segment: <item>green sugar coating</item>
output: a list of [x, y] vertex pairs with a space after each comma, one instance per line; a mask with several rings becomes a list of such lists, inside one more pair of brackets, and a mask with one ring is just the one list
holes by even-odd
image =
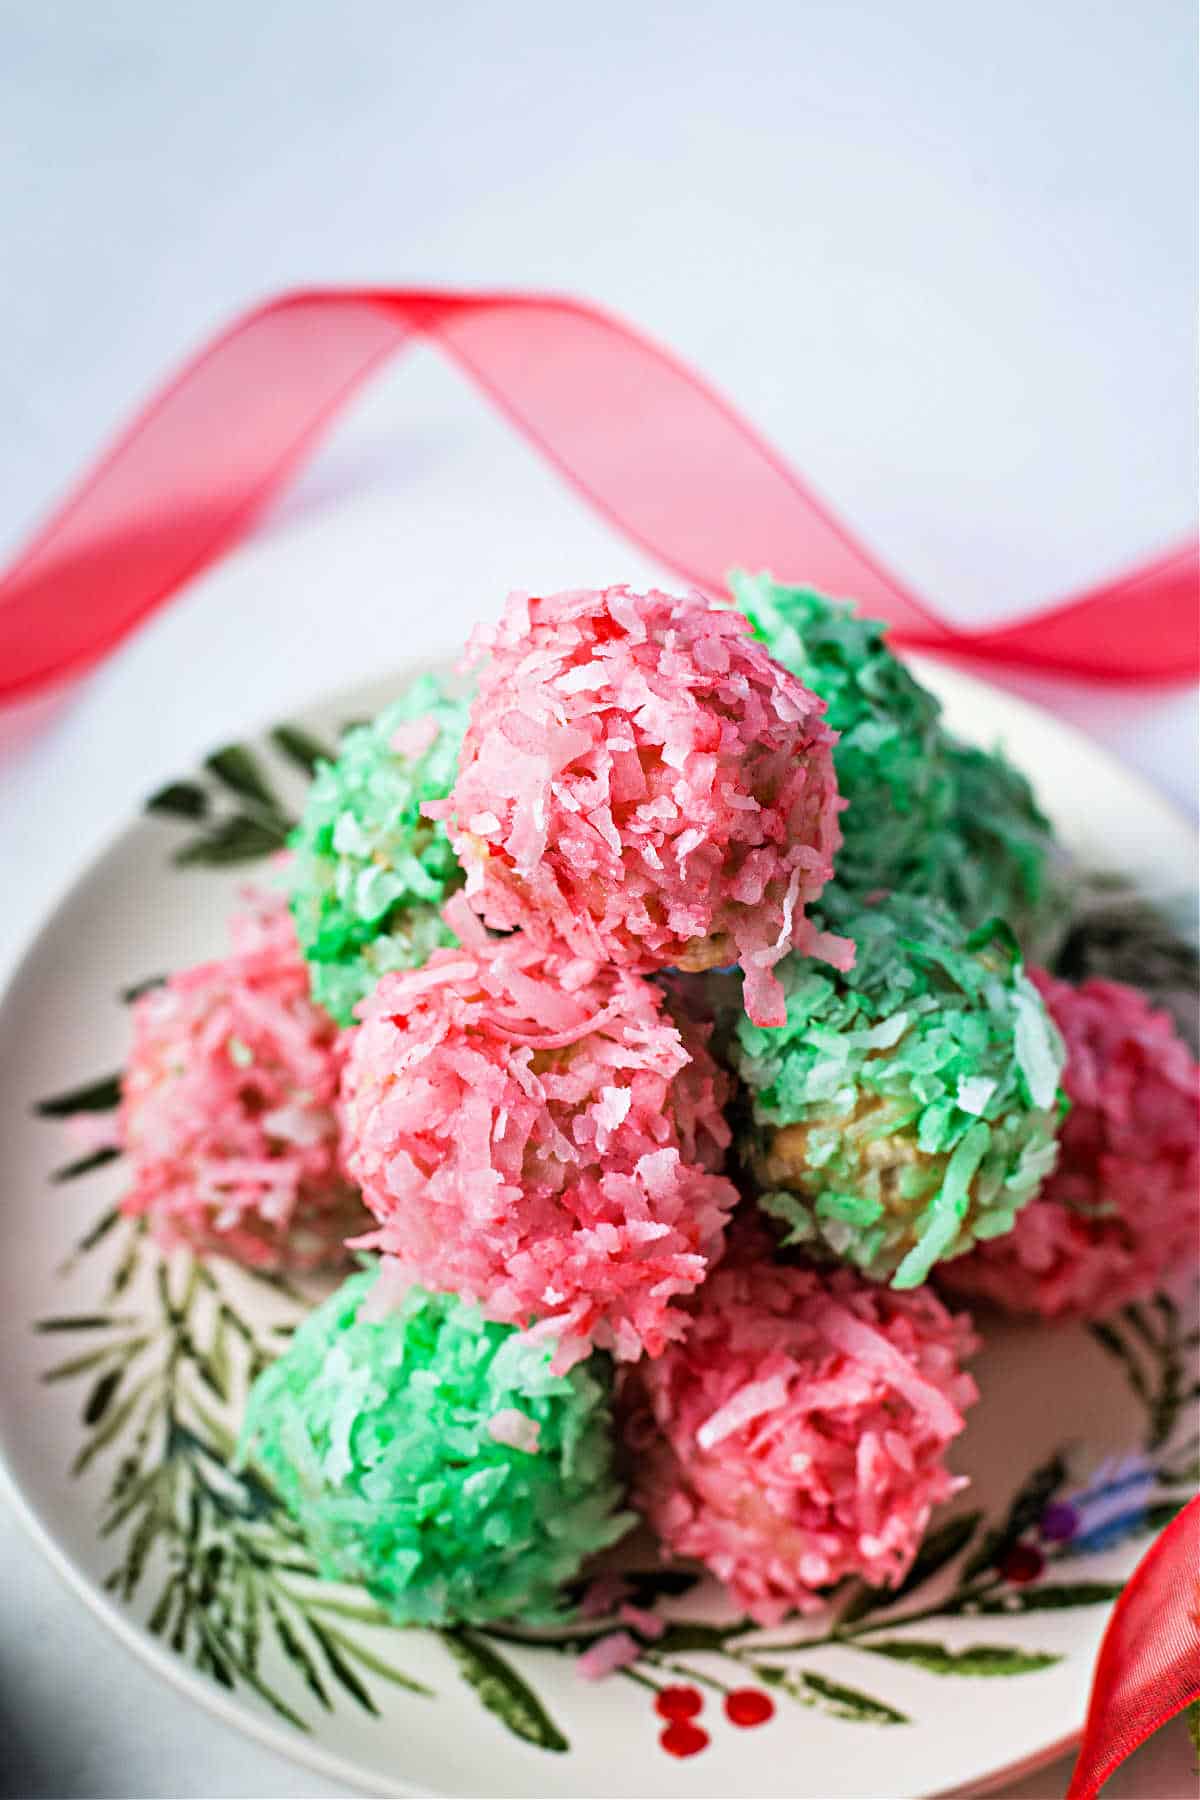
[[855, 907], [836, 895], [823, 921], [856, 941], [856, 966], [846, 975], [793, 955], [778, 967], [787, 995], [787, 1025], [776, 1030], [757, 1028], [744, 1016], [738, 1023], [733, 1059], [749, 1090], [753, 1120], [741, 1148], [759, 1186], [762, 1209], [790, 1227], [784, 1241], [852, 1263], [872, 1278], [906, 1289], [923, 1284], [934, 1264], [1011, 1229], [1018, 1209], [1032, 1198], [1055, 1162], [1063, 1045], [1005, 927], [996, 923], [968, 936], [950, 913], [935, 903], [897, 894], [881, 907]]
[[1009, 922], [1031, 963], [1049, 961], [1070, 924], [1071, 887], [1065, 858], [1056, 846], [1051, 825], [1039, 809], [1029, 780], [997, 750], [989, 752], [966, 744], [943, 731], [943, 753], [954, 789], [951, 816], [942, 835], [932, 844], [920, 891], [941, 899], [972, 928], [997, 915]]
[[[386, 971], [420, 966], [434, 948], [455, 942], [440, 916], [441, 907], [464, 879], [443, 825], [421, 816], [423, 802], [446, 798], [454, 782], [470, 702], [452, 696], [434, 676], [424, 676], [373, 722], [347, 731], [337, 762], [319, 764], [300, 823], [292, 837], [291, 904], [301, 948], [309, 964], [312, 995], [340, 1024], [350, 1024], [354, 1007]], [[427, 717], [438, 726], [434, 741], [411, 755], [392, 745], [396, 733]]]
[[953, 805], [953, 783], [941, 752], [940, 705], [886, 646], [883, 623], [858, 616], [849, 604], [829, 600], [813, 590], [782, 585], [765, 575], [734, 574], [729, 578], [733, 597], [773, 656], [826, 703], [828, 723], [840, 734], [834, 757], [839, 789], [847, 804], [840, 820], [844, 843], [836, 859], [837, 881], [851, 892], [866, 893], [878, 888], [920, 888], [931, 841], [943, 828]]
[[1067, 928], [1068, 902], [1063, 863], [1027, 779], [1001, 755], [961, 744], [941, 723], [941, 705], [886, 645], [884, 624], [857, 616], [848, 603], [832, 601], [809, 589], [785, 586], [764, 575], [733, 574], [729, 581], [735, 600], [775, 658], [826, 702], [828, 722], [841, 734], [833, 756], [839, 787], [848, 804], [840, 819], [844, 841], [835, 863], [836, 886], [846, 894], [865, 897], [877, 890], [896, 890], [943, 900], [971, 930], [997, 915], [1008, 921], [1031, 960], [1044, 961]]
[[[633, 1517], [617, 1510], [622, 1492], [612, 1473], [610, 1386], [605, 1360], [596, 1357], [559, 1376], [550, 1373], [552, 1346], [483, 1319], [476, 1308], [413, 1288], [376, 1322], [359, 1312], [377, 1276], [371, 1270], [353, 1276], [300, 1327], [288, 1348], [252, 1385], [243, 1431], [242, 1454], [259, 1465], [296, 1521], [325, 1577], [362, 1584], [400, 1624], [477, 1623], [508, 1617], [543, 1623], [564, 1616], [559, 1588], [576, 1576], [585, 1558], [623, 1536]], [[525, 1433], [537, 1448], [517, 1448], [503, 1439]]]

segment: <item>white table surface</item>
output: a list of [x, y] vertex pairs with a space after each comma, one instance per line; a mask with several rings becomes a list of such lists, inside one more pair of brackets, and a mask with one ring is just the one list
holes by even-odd
[[[1182, 0], [1111, 9], [1076, 0], [1014, 0], [998, 15], [947, 0], [792, 0], [727, 7], [613, 0], [603, 9], [357, 0], [162, 5], [160, 0], [0, 0], [0, 559], [171, 361], [243, 303], [291, 283], [371, 280], [559, 286], [619, 308], [704, 367], [906, 576], [958, 619], [999, 616], [1086, 584], [1186, 530], [1193, 504], [1191, 8]], [[418, 352], [358, 405], [258, 538], [67, 695], [0, 712], [0, 976], [68, 878], [152, 786], [231, 733], [409, 654], [446, 647], [510, 587], [641, 579], [657, 571], [598, 525], [429, 354]], [[198, 1714], [129, 1657], [56, 1581], [0, 1500], [0, 1793], [18, 1796], [328, 1796], [329, 1785]], [[1024, 682], [1195, 810], [1195, 695], [1134, 695]], [[1109, 1790], [1123, 1800], [1173, 1800], [1196, 1791], [1183, 1730], [1170, 1729], [1128, 1765]], [[1003, 1790], [1013, 1800], [1054, 1800], [1066, 1787], [1067, 1764]]]

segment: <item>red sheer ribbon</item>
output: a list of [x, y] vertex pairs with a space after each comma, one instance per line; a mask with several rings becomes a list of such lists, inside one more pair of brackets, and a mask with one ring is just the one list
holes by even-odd
[[1091, 678], [1147, 682], [1189, 679], [1200, 673], [1195, 541], [1048, 610], [997, 627], [963, 632], [942, 621], [852, 536], [788, 466], [723, 400], [669, 354], [595, 308], [552, 296], [348, 289], [287, 294], [242, 317], [200, 352], [145, 409], [0, 579], [0, 698], [30, 692], [95, 662], [181, 585], [243, 536], [345, 402], [381, 362], [417, 335], [435, 343], [604, 515], [679, 575], [715, 593], [734, 564], [761, 567], [853, 598], [891, 623], [896, 642], [960, 657]]
[[1084, 1737], [1066, 1800], [1092, 1800], [1121, 1761], [1175, 1714], [1200, 1697], [1200, 1500], [1197, 1496], [1172, 1522], [1149, 1549], [1114, 1607], [1097, 1662]]

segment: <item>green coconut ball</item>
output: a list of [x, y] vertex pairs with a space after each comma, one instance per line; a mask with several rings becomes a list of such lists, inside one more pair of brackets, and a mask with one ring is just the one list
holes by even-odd
[[905, 1289], [923, 1284], [935, 1264], [1011, 1229], [1017, 1210], [1033, 1197], [1056, 1161], [1063, 1045], [1005, 927], [996, 922], [968, 935], [946, 908], [898, 894], [879, 906], [829, 905], [823, 921], [856, 942], [856, 965], [845, 975], [794, 955], [777, 967], [787, 995], [787, 1025], [761, 1030], [743, 1016], [737, 1027], [733, 1061], [747, 1085], [751, 1119], [740, 1152], [760, 1191], [761, 1209], [787, 1228], [784, 1243], [853, 1264], [871, 1278]]
[[1072, 884], [1066, 857], [1056, 843], [1051, 824], [1039, 808], [1030, 781], [997, 750], [987, 751], [964, 743], [944, 731], [942, 753], [952, 784], [951, 814], [941, 835], [932, 840], [918, 890], [941, 900], [972, 928], [995, 915], [1007, 920], [1031, 962], [1049, 962], [1069, 929], [1072, 907]]
[[304, 1322], [283, 1354], [253, 1383], [243, 1431], [242, 1455], [260, 1467], [294, 1518], [324, 1576], [363, 1585], [399, 1624], [447, 1624], [509, 1619], [543, 1623], [565, 1616], [559, 1590], [576, 1576], [585, 1559], [620, 1538], [631, 1525], [614, 1475], [608, 1364], [596, 1357], [559, 1376], [551, 1372], [552, 1346], [483, 1319], [477, 1308], [413, 1287], [397, 1302], [371, 1303], [377, 1272], [354, 1275]]
[[963, 744], [942, 724], [940, 704], [886, 645], [886, 626], [810, 589], [783, 585], [768, 576], [736, 573], [729, 579], [734, 598], [774, 657], [826, 702], [828, 722], [841, 734], [833, 755], [839, 788], [848, 805], [840, 817], [844, 843], [834, 862], [837, 890], [863, 899], [882, 889], [941, 899], [971, 930], [996, 915], [1008, 921], [1031, 960], [1045, 961], [1065, 933], [1069, 920], [1069, 891], [1063, 857], [1026, 777], [1000, 754]]
[[734, 599], [772, 655], [826, 703], [828, 723], [840, 734], [833, 757], [839, 789], [847, 804], [840, 821], [844, 841], [835, 863], [836, 880], [847, 891], [865, 894], [880, 888], [920, 888], [932, 839], [941, 832], [953, 809], [953, 782], [942, 751], [939, 704], [887, 647], [883, 623], [857, 615], [850, 604], [833, 601], [810, 589], [779, 584], [769, 576], [735, 573], [729, 580]]
[[354, 1008], [384, 972], [421, 966], [434, 948], [455, 943], [439, 910], [465, 879], [443, 826], [422, 816], [422, 803], [446, 798], [453, 784], [470, 705], [433, 676], [424, 676], [372, 722], [347, 731], [337, 761], [319, 764], [293, 844], [290, 896], [300, 946], [309, 964], [312, 997], [341, 1024], [350, 1024]]

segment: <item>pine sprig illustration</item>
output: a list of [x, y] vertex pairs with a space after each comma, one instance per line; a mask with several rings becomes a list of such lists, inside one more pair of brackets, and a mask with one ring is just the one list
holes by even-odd
[[[112, 1310], [112, 1302], [131, 1279], [130, 1250], [140, 1256], [146, 1242], [140, 1222], [114, 1216], [126, 1233], [104, 1291], [104, 1311], [43, 1319], [40, 1330], [104, 1340], [52, 1364], [42, 1379], [56, 1383], [88, 1378], [81, 1415], [86, 1434], [73, 1464], [74, 1475], [117, 1457], [102, 1504], [98, 1533], [120, 1548], [104, 1586], [126, 1604], [133, 1602], [152, 1579], [157, 1584], [146, 1627], [224, 1687], [247, 1686], [298, 1729], [310, 1729], [301, 1699], [286, 1695], [262, 1671], [263, 1644], [273, 1641], [309, 1698], [330, 1710], [338, 1693], [377, 1716], [376, 1680], [422, 1696], [430, 1690], [359, 1637], [353, 1626], [389, 1627], [388, 1617], [365, 1598], [348, 1597], [320, 1576], [284, 1508], [257, 1474], [237, 1462], [235, 1434], [221, 1414], [240, 1405], [247, 1385], [275, 1354], [270, 1332], [258, 1329], [224, 1289], [219, 1273], [191, 1258], [156, 1258], [147, 1300], [141, 1312]], [[112, 1237], [113, 1224], [80, 1240], [84, 1254]]]
[[1200, 1334], [1185, 1331], [1177, 1303], [1163, 1292], [1147, 1305], [1127, 1305], [1113, 1319], [1094, 1322], [1089, 1328], [1094, 1340], [1122, 1365], [1127, 1381], [1147, 1412], [1146, 1448], [1151, 1454], [1162, 1449], [1171, 1438], [1185, 1405], [1200, 1399], [1200, 1385], [1188, 1377], [1189, 1352], [1195, 1353]]
[[[264, 859], [286, 846], [295, 821], [281, 797], [261, 752], [243, 743], [231, 743], [209, 755], [199, 776], [169, 783], [152, 794], [145, 804], [147, 814], [199, 828], [172, 849], [172, 861], [179, 866], [224, 867]], [[296, 728], [280, 727], [274, 738], [276, 749], [294, 769], [298, 764], [309, 778], [321, 748]]]

